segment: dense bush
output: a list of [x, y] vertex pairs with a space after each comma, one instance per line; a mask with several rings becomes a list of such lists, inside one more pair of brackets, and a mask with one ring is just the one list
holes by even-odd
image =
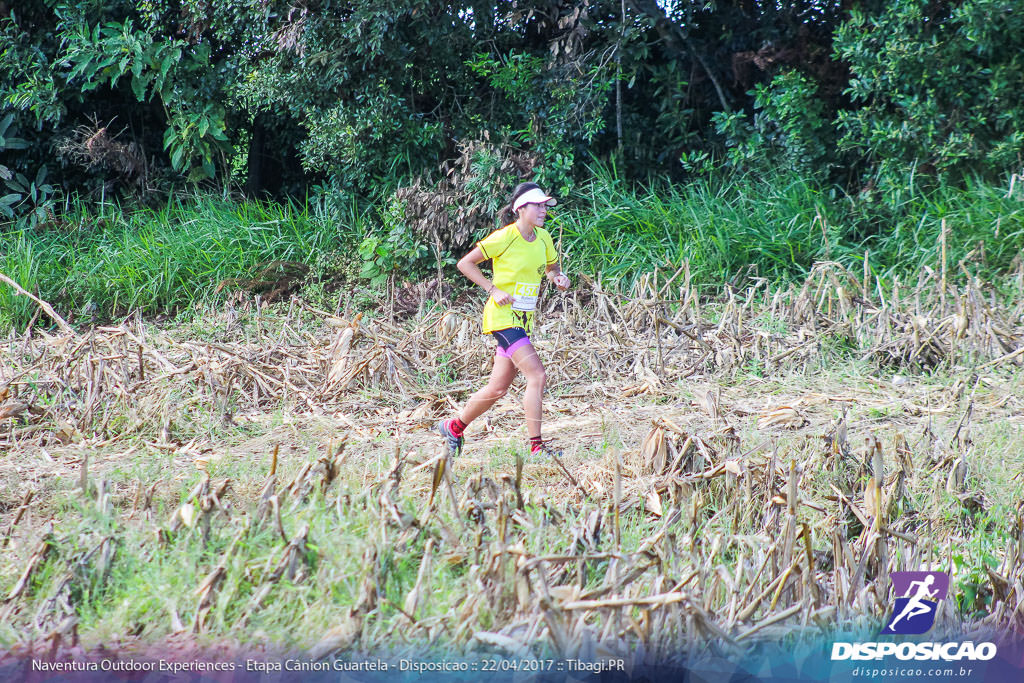
[[902, 182], [908, 169], [947, 179], [960, 178], [964, 172], [979, 171], [993, 178], [1024, 167], [1024, 72], [1024, 17], [1016, 0], [968, 0], [958, 3], [901, 0], [876, 13], [855, 12], [836, 34], [836, 56], [850, 64], [852, 75], [849, 90], [854, 106], [839, 112], [837, 119], [841, 148], [853, 153], [870, 171], [884, 190]]
[[469, 142], [490, 141], [535, 158], [535, 178], [562, 195], [586, 174], [586, 164], [615, 158], [625, 180], [680, 180], [721, 163], [741, 169], [783, 168], [841, 184], [848, 191], [900, 182], [908, 170], [955, 182], [973, 172], [997, 179], [1024, 163], [1021, 92], [1024, 87], [1024, 20], [1014, 0], [899, 0], [889, 3], [803, 0], [773, 5], [732, 0], [701, 5], [647, 0], [545, 0], [442, 4], [421, 0], [356, 3], [341, 0], [195, 3], [188, 0], [24, 0], [0, 19], [0, 109], [25, 145], [5, 166], [30, 181], [44, 165], [51, 187], [108, 198], [119, 193], [162, 198], [175, 184], [209, 182], [301, 196], [318, 183], [352, 195], [380, 199], [413, 180], [431, 178]]
[[[496, 223], [498, 209], [515, 183], [533, 178], [567, 201], [552, 217], [575, 264], [626, 278], [658, 263], [688, 261], [700, 278], [717, 283], [752, 265], [761, 276], [785, 278], [802, 274], [816, 258], [859, 259], [869, 249], [876, 269], [907, 272], [933, 261], [943, 218], [953, 254], [993, 273], [1006, 266], [1021, 246], [1018, 201], [1000, 195], [1006, 177], [1024, 167], [1024, 19], [1014, 0], [793, 1], [788, 3], [529, 0], [437, 4], [426, 0], [198, 3], [191, 0], [27, 0], [0, 2], [0, 268], [27, 287], [77, 311], [168, 310], [212, 295], [221, 281], [260, 280], [267, 263], [287, 260], [315, 270], [343, 249], [373, 283], [441, 268]], [[31, 308], [0, 287], [0, 321], [24, 321]], [[281, 228], [251, 229], [235, 210], [281, 215]], [[205, 198], [189, 207], [176, 202], [184, 186]]]
[[923, 176], [918, 182], [957, 182], [976, 172], [990, 179], [1003, 178], [1024, 166], [1024, 102], [1018, 94], [1024, 90], [1024, 17], [1016, 0], [968, 0], [956, 4], [927, 0], [899, 0], [879, 7], [854, 5], [848, 18], [836, 29], [833, 46], [835, 62], [850, 69], [842, 100], [822, 96], [829, 83], [813, 77], [813, 68], [783, 69], [768, 85], [760, 84], [752, 91], [755, 114], [752, 119], [737, 112], [718, 112], [713, 116], [729, 147], [727, 161], [735, 167], [760, 168], [779, 164], [804, 173], [849, 182], [848, 189], [873, 186], [883, 191], [883, 200], [900, 188], [911, 173]]

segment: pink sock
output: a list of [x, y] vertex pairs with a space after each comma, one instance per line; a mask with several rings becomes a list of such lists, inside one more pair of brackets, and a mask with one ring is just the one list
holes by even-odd
[[462, 437], [465, 429], [468, 426], [456, 417], [451, 420], [447, 423], [447, 427], [452, 434], [457, 437]]

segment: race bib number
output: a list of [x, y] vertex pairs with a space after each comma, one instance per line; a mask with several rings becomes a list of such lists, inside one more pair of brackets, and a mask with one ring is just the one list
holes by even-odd
[[516, 283], [513, 292], [513, 302], [511, 308], [517, 311], [535, 311], [539, 292], [539, 284], [534, 284]]

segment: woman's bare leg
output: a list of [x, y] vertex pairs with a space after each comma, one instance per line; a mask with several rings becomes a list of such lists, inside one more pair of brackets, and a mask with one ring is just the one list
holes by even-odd
[[532, 438], [541, 437], [542, 409], [542, 397], [546, 379], [545, 370], [535, 350], [532, 345], [526, 344], [515, 351], [512, 356], [512, 361], [518, 369], [526, 377], [527, 385], [523, 400], [527, 426], [528, 436]]
[[488, 383], [470, 398], [459, 415], [460, 420], [467, 425], [488, 410], [499, 399], [506, 393], [517, 373], [517, 369], [510, 358], [496, 355]]

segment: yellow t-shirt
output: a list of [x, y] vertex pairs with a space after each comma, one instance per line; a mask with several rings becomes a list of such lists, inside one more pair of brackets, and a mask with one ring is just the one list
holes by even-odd
[[515, 222], [492, 233], [477, 243], [486, 259], [492, 259], [493, 269], [493, 281], [496, 287], [512, 295], [513, 304], [498, 307], [490, 297], [484, 307], [482, 330], [484, 334], [512, 327], [522, 327], [530, 332], [538, 298], [540, 283], [548, 265], [556, 263], [558, 259], [550, 234], [542, 228], [536, 226], [534, 240], [530, 242], [524, 240]]

